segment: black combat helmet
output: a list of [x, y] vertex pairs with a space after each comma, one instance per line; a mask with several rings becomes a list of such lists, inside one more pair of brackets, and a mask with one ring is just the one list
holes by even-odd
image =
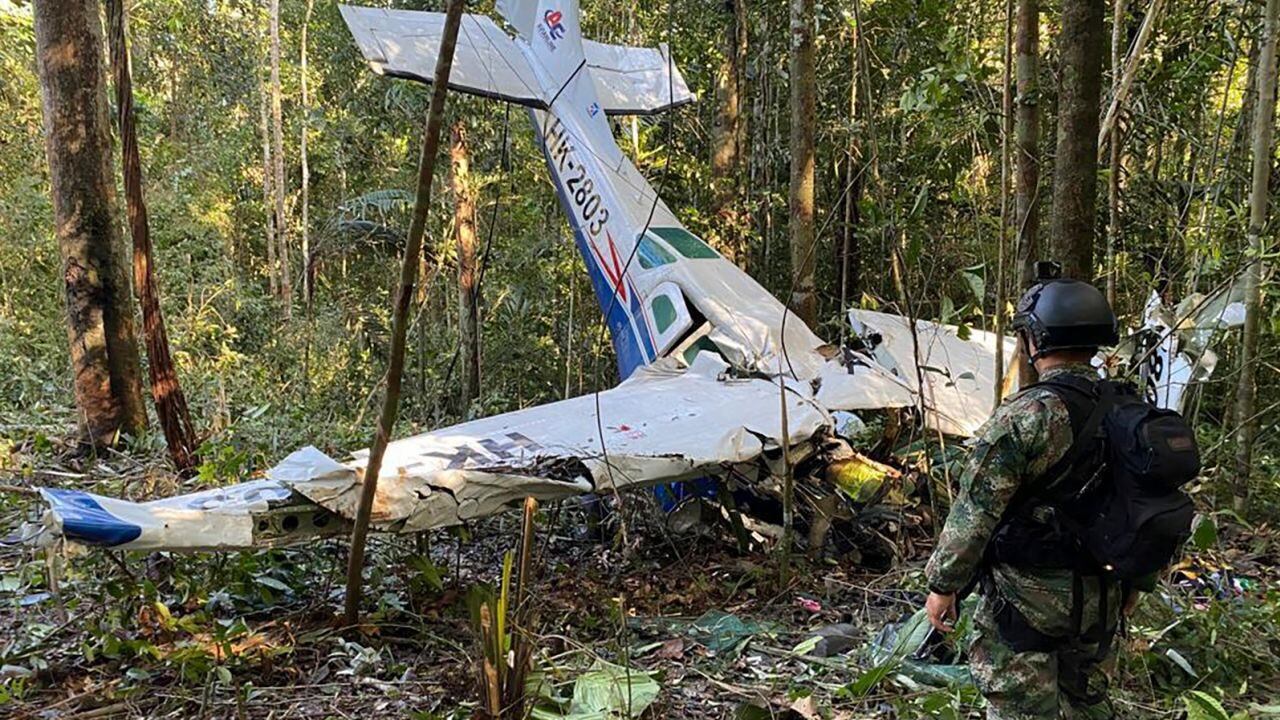
[[1048, 352], [1067, 349], [1094, 350], [1100, 347], [1115, 345], [1119, 340], [1116, 317], [1104, 295], [1091, 284], [1078, 280], [1053, 277], [1054, 273], [1041, 273], [1041, 279], [1026, 292], [1019, 301], [1013, 321], [1013, 330], [1025, 332], [1036, 347], [1036, 358]]

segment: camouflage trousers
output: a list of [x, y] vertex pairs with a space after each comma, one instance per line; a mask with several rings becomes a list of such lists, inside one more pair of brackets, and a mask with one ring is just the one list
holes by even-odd
[[[1107, 674], [1110, 658], [1100, 663], [1092, 662], [1099, 647], [1087, 645], [1076, 648], [1074, 657], [1069, 651], [1045, 652], [1016, 652], [1002, 641], [995, 621], [994, 604], [1006, 601], [997, 596], [991, 597], [984, 594], [978, 601], [974, 616], [969, 651], [971, 674], [987, 702], [988, 720], [1053, 720], [1059, 718], [1115, 718], [1114, 711], [1106, 698]], [[1074, 667], [1085, 674], [1088, 693], [1104, 698], [1099, 702], [1088, 704], [1063, 688], [1070, 686]], [[1081, 654], [1088, 656], [1091, 661], [1082, 666], [1073, 659]]]

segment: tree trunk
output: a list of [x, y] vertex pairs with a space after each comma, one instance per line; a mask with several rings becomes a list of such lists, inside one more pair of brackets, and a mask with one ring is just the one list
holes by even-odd
[[849, 135], [846, 150], [846, 179], [844, 185], [845, 198], [843, 202], [841, 244], [837, 255], [840, 281], [840, 312], [842, 316], [848, 309], [852, 295], [861, 291], [861, 259], [857, 233], [860, 222], [860, 204], [864, 183], [858, 135], [855, 129], [858, 117], [859, 67], [859, 46], [858, 29], [855, 23], [850, 29], [850, 56]]
[[[1025, 290], [1035, 282], [1034, 266], [1040, 255], [1039, 242], [1039, 143], [1040, 139], [1039, 72], [1039, 0], [1018, 0], [1015, 46], [1016, 60], [1016, 172], [1014, 217], [1018, 289]], [[1027, 387], [1037, 379], [1034, 367], [1019, 342], [1019, 387]]]
[[452, 128], [452, 141], [450, 150], [451, 164], [450, 178], [455, 202], [455, 217], [458, 271], [461, 407], [465, 415], [473, 400], [479, 397], [481, 348], [478, 305], [476, 217], [476, 201], [469, 170], [469, 155], [464, 124], [459, 120]]
[[1245, 298], [1246, 312], [1241, 353], [1241, 366], [1236, 395], [1236, 416], [1237, 426], [1233, 507], [1242, 514], [1246, 510], [1252, 462], [1253, 445], [1260, 425], [1256, 410], [1256, 372], [1261, 308], [1262, 258], [1270, 235], [1266, 234], [1268, 196], [1274, 156], [1272, 144], [1276, 98], [1276, 58], [1277, 36], [1280, 31], [1280, 0], [1268, 0], [1266, 10], [1257, 77], [1257, 100], [1253, 122], [1252, 165], [1252, 181], [1247, 256], [1250, 262], [1245, 271]]
[[1013, 31], [1015, 12], [1015, 0], [1006, 0], [1003, 46], [1003, 66], [1001, 84], [1002, 113], [1000, 155], [1000, 200], [995, 303], [994, 312], [995, 347], [993, 411], [1002, 403], [1006, 365], [1004, 336], [1005, 328], [1006, 284], [1005, 280], [1006, 250], [1009, 240], [1011, 187], [1011, 143], [1014, 130], [1013, 66]]
[[1104, 0], [1063, 0], [1059, 50], [1058, 113], [1051, 239], [1054, 257], [1062, 263], [1064, 276], [1089, 281], [1093, 280], [1094, 232], [1096, 216], [1097, 155], [1103, 55], [1105, 51]]
[[768, 253], [772, 238], [772, 210], [771, 193], [773, 185], [773, 159], [770, 151], [772, 106], [771, 101], [774, 95], [773, 80], [771, 73], [772, 43], [769, 31], [769, 13], [763, 13], [760, 31], [761, 43], [755, 61], [755, 84], [753, 98], [753, 115], [750, 127], [752, 138], [752, 150], [749, 161], [753, 164], [753, 185], [756, 190], [752, 205], [756, 218], [756, 232], [761, 246], [753, 251], [753, 257], [758, 257], [763, 272], [769, 272]]
[[[1125, 41], [1124, 24], [1126, 0], [1113, 0], [1111, 63], [1113, 77], [1111, 110], [1107, 116], [1114, 127], [1110, 134], [1109, 160], [1108, 205], [1109, 212], [1106, 245], [1106, 296], [1113, 309], [1116, 304], [1116, 257], [1120, 234], [1119, 195], [1120, 197], [1122, 131], [1119, 124], [1119, 119], [1123, 112], [1123, 100], [1121, 96], [1123, 47]], [[1104, 132], [1100, 134], [1100, 145], [1108, 125], [1104, 122]]]
[[187, 404], [172, 359], [153, 266], [148, 217], [142, 189], [141, 166], [134, 119], [131, 70], [127, 41], [127, 23], [123, 0], [107, 0], [111, 61], [115, 85], [127, 216], [133, 241], [133, 282], [141, 308], [152, 397], [172, 461], [180, 472], [189, 471], [199, 463], [196, 453], [198, 443]]
[[401, 266], [398, 288], [393, 309], [392, 334], [384, 400], [362, 479], [361, 495], [353, 528], [347, 572], [344, 617], [348, 625], [355, 625], [358, 620], [362, 591], [365, 544], [383, 458], [398, 415], [405, 352], [408, 312], [418, 278], [418, 267], [431, 197], [431, 188], [439, 142], [450, 73], [465, 0], [449, 0], [437, 59], [419, 164], [414, 208]]
[[[742, 66], [745, 61], [744, 48], [740, 46], [739, 16], [745, 14], [741, 7], [745, 0], [725, 0], [724, 7], [727, 22], [724, 37], [723, 56], [716, 75], [716, 109], [713, 126], [712, 178], [713, 188], [713, 210], [722, 251], [732, 260], [740, 265], [744, 264], [746, 259], [742, 243], [742, 233], [738, 216], [739, 174], [742, 138], [741, 90]], [[745, 39], [745, 27], [741, 32]]]
[[104, 73], [102, 31], [98, 4], [90, 0], [42, 0], [34, 5], [34, 27], [55, 228], [61, 254], [74, 392], [84, 434], [95, 443], [112, 444], [118, 431], [133, 433], [146, 429], [147, 415], [141, 392], [140, 364], [135, 335], [128, 271], [114, 213], [114, 181], [110, 156], [111, 144]]
[[812, 327], [816, 320], [815, 269], [816, 264], [814, 206], [815, 160], [815, 110], [816, 100], [814, 44], [814, 0], [791, 0], [790, 11], [791, 44], [790, 65], [791, 126], [790, 131], [790, 244], [792, 283], [790, 306], [799, 318]]
[[1025, 289], [1034, 282], [1034, 264], [1039, 258], [1038, 234], [1039, 226], [1039, 99], [1039, 0], [1018, 0], [1018, 12], [1015, 44], [1016, 60], [1016, 168], [1015, 221], [1019, 287]]
[[259, 93], [260, 105], [260, 130], [262, 137], [263, 183], [264, 221], [267, 262], [268, 287], [270, 295], [275, 298], [278, 294], [278, 283], [276, 255], [276, 216], [274, 202], [272, 153], [271, 149], [269, 88], [267, 83], [260, 83]]
[[280, 294], [284, 304], [284, 316], [287, 321], [291, 318], [292, 304], [292, 283], [289, 256], [288, 232], [285, 211], [285, 177], [284, 166], [282, 100], [280, 69], [280, 38], [279, 25], [280, 17], [279, 0], [270, 0], [269, 6], [270, 18], [270, 68], [272, 135], [273, 186], [276, 223], [277, 254], [279, 263], [279, 282]]
[[1258, 78], [1260, 63], [1260, 59], [1264, 38], [1259, 37], [1252, 44], [1248, 53], [1246, 79], [1240, 106], [1237, 125], [1234, 133], [1229, 157], [1242, 157], [1250, 150], [1250, 139], [1253, 135], [1252, 129], [1257, 101]]
[[308, 50], [308, 29], [313, 10], [313, 0], [307, 0], [304, 20], [301, 30], [300, 57], [301, 125], [299, 144], [301, 171], [301, 248], [302, 252], [304, 301], [309, 310], [313, 297], [314, 271], [310, 248], [309, 223], [309, 189], [310, 173], [308, 156], [309, 107]]
[[[1130, 54], [1122, 69], [1119, 64], [1122, 50], [1116, 43], [1123, 41], [1122, 36], [1118, 36], [1113, 26], [1113, 71], [1116, 75], [1112, 97], [1099, 131], [1098, 148], [1102, 147], [1118, 122], [1123, 106], [1131, 87], [1141, 60], [1142, 54], [1163, 8], [1163, 0], [1153, 0], [1144, 18]], [[1116, 19], [1122, 21], [1124, 11], [1122, 2], [1117, 2]]]

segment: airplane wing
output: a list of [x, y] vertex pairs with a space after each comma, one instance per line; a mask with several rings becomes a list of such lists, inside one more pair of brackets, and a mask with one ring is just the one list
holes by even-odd
[[[709, 353], [700, 353], [687, 370], [666, 362], [645, 367], [626, 382], [598, 396], [589, 395], [486, 418], [392, 442], [387, 450], [374, 504], [373, 527], [384, 532], [416, 532], [455, 525], [518, 505], [527, 496], [549, 501], [587, 493], [603, 493], [722, 473], [727, 465], [749, 473], [783, 437], [778, 383], [769, 380], [727, 378], [727, 365]], [[134, 550], [171, 550], [244, 549], [282, 545], [349, 531], [359, 497], [366, 452], [342, 464], [311, 447], [292, 454], [257, 481], [150, 502], [135, 503], [75, 490], [41, 490], [50, 507], [40, 524], [27, 529], [28, 541], [66, 539], [83, 544]], [[794, 446], [832, 426], [831, 416], [818, 406], [804, 384], [787, 388], [787, 437]]]
[[[961, 337], [957, 328], [917, 319], [914, 340], [909, 319], [905, 317], [855, 308], [849, 311], [849, 320], [855, 332], [869, 348], [871, 357], [905, 385], [914, 398], [905, 405], [917, 405], [922, 394], [926, 425], [949, 435], [968, 436], [974, 435], [993, 411], [996, 376], [994, 361], [996, 339], [993, 333], [971, 330], [967, 340]], [[1012, 363], [1017, 342], [1010, 336], [1005, 336], [1005, 361]], [[834, 407], [832, 399], [827, 406], [833, 409], [847, 409]]]

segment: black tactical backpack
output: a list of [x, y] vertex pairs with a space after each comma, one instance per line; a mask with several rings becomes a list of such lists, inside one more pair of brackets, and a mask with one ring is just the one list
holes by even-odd
[[[1066, 567], [1130, 582], [1144, 579], [1170, 564], [1189, 535], [1193, 514], [1192, 500], [1180, 489], [1198, 475], [1201, 463], [1193, 431], [1178, 412], [1159, 408], [1146, 401], [1130, 384], [1063, 374], [1037, 385], [1050, 390], [1068, 406], [1075, 440], [1063, 459], [1014, 499], [1008, 519], [996, 536], [995, 559], [1014, 565]], [[1042, 518], [1033, 520], [1031, 512], [1037, 505], [1050, 508], [1049, 529]]]

